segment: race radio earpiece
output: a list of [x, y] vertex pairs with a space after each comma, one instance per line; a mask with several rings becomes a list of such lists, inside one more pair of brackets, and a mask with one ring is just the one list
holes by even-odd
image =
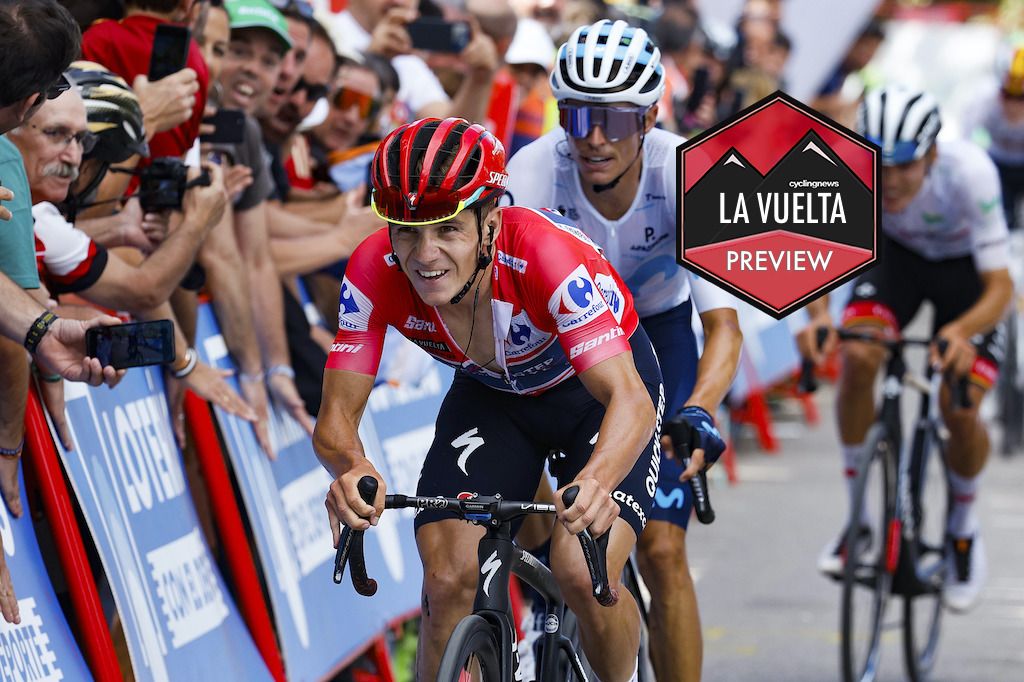
[[481, 270], [487, 267], [492, 262], [492, 257], [490, 252], [493, 245], [493, 233], [494, 229], [493, 225], [489, 225], [488, 242], [488, 246], [486, 252], [481, 252], [478, 256], [477, 270]]

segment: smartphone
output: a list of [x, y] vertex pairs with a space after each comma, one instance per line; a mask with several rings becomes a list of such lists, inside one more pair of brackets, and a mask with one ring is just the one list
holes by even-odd
[[210, 124], [214, 126], [214, 131], [207, 135], [200, 136], [200, 141], [204, 143], [219, 144], [241, 144], [244, 138], [245, 126], [245, 115], [243, 111], [234, 109], [219, 109], [213, 116], [203, 119], [203, 124]]
[[103, 366], [112, 366], [116, 369], [172, 363], [175, 357], [174, 329], [171, 320], [151, 321], [90, 328], [86, 332], [86, 355], [97, 358]]
[[405, 26], [411, 40], [413, 48], [426, 51], [448, 53], [459, 53], [470, 43], [471, 33], [468, 22], [462, 21], [449, 22], [437, 17], [421, 17]]
[[172, 24], [160, 24], [156, 29], [150, 61], [149, 70], [147, 75], [150, 82], [156, 81], [176, 73], [186, 66], [191, 38], [190, 30], [186, 27]]
[[694, 113], [708, 93], [710, 86], [710, 70], [705, 66], [701, 66], [694, 71], [694, 75], [693, 82], [690, 93], [685, 106], [686, 112], [690, 114]]

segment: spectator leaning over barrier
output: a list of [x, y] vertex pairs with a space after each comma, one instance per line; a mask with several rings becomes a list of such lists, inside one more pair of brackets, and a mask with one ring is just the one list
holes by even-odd
[[418, 17], [415, 0], [351, 0], [346, 10], [335, 15], [329, 28], [336, 44], [351, 50], [364, 51], [390, 58], [400, 78], [401, 84], [396, 100], [396, 106], [389, 115], [393, 124], [398, 125], [416, 118], [429, 117], [460, 116], [472, 121], [484, 120], [494, 74], [498, 67], [499, 56], [492, 40], [473, 23], [471, 41], [459, 55], [467, 70], [467, 76], [452, 100], [448, 98], [435, 75], [420, 56], [412, 53], [412, 44], [405, 26]]
[[[224, 286], [235, 287], [234, 295], [241, 294], [241, 304], [250, 307], [244, 316], [251, 316], [262, 357], [255, 360], [238, 358], [242, 369], [240, 376], [243, 394], [261, 417], [265, 412], [267, 388], [277, 402], [311, 434], [313, 425], [294, 383], [294, 373], [290, 365], [284, 325], [280, 282], [270, 256], [266, 204], [273, 187], [264, 152], [259, 125], [253, 116], [275, 85], [284, 55], [292, 48], [285, 18], [265, 0], [229, 0], [225, 2], [231, 29], [229, 53], [223, 64], [219, 80], [222, 93], [222, 106], [242, 110], [246, 115], [243, 143], [222, 148], [236, 163], [252, 168], [253, 182], [234, 201], [232, 218], [234, 242], [217, 242], [221, 254], [234, 249], [244, 264], [245, 286], [239, 291], [236, 283], [227, 282]], [[257, 429], [260, 444], [269, 455], [274, 456], [266, 425], [262, 423]], [[225, 323], [225, 315], [238, 316], [237, 310], [227, 308], [222, 302], [217, 308], [218, 318], [226, 328], [238, 322]], [[216, 269], [218, 262], [203, 262]], [[215, 301], [223, 293], [214, 290]], [[209, 259], [210, 253], [204, 253], [204, 259]]]

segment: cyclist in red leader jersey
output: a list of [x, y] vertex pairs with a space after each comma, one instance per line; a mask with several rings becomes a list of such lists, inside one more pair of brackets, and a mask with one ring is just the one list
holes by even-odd
[[[373, 207], [389, 227], [370, 236], [352, 255], [342, 286], [338, 335], [328, 361], [314, 446], [323, 464], [335, 478], [325, 500], [336, 544], [340, 522], [361, 530], [375, 524], [384, 507], [385, 483], [365, 455], [356, 431], [379, 363], [386, 328], [389, 324], [436, 358], [456, 368], [456, 376], [443, 402], [416, 495], [450, 495], [461, 490], [503, 495], [507, 499], [532, 499], [550, 450], [566, 453], [553, 468], [560, 487], [581, 486], [576, 503], [566, 510], [556, 494], [559, 523], [552, 540], [552, 566], [567, 603], [579, 617], [586, 654], [600, 679], [611, 682], [635, 677], [639, 634], [638, 607], [625, 589], [615, 607], [600, 607], [592, 597], [590, 580], [575, 533], [588, 526], [599, 535], [610, 530], [608, 576], [619, 576], [652, 507], [660, 454], [659, 433], [664, 400], [660, 371], [651, 344], [641, 328], [628, 289], [600, 251], [586, 236], [557, 214], [518, 207], [496, 207], [507, 184], [504, 149], [483, 127], [452, 119], [423, 119], [397, 129], [380, 144], [372, 165]], [[484, 531], [433, 509], [416, 515], [416, 539], [424, 569], [421, 637], [417, 660], [417, 679], [434, 679], [444, 646], [457, 622], [471, 611], [478, 569], [477, 544]], [[379, 479], [378, 494], [372, 506], [360, 500], [355, 483], [366, 474]]]

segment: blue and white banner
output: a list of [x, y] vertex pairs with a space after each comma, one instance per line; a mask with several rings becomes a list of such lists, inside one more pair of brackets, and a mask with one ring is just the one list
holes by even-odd
[[[49, 579], [39, 549], [26, 501], [22, 494], [22, 504], [27, 513], [17, 520], [9, 515], [5, 505], [0, 502], [0, 536], [6, 561], [17, 595], [21, 622], [17, 625], [11, 624], [0, 618], [0, 679], [12, 682], [56, 682], [60, 680], [84, 680], [89, 678], [89, 671], [72, 636]], [[19, 477], [20, 490], [25, 491], [24, 479]]]
[[58, 449], [95, 542], [122, 621], [136, 680], [161, 682], [172, 680], [270, 680], [269, 674], [228, 593], [204, 539], [187, 485], [181, 457], [172, 433], [160, 368], [131, 369], [115, 390], [65, 382], [65, 394], [74, 452]]
[[[215, 413], [246, 509], [266, 581], [289, 680], [317, 680], [330, 673], [381, 631], [389, 622], [418, 608], [422, 573], [413, 535], [411, 517], [396, 513], [384, 514], [379, 525], [366, 534], [366, 557], [368, 573], [379, 582], [378, 593], [370, 599], [355, 594], [347, 575], [343, 585], [334, 585], [332, 578], [335, 552], [324, 503], [331, 479], [316, 457], [310, 439], [290, 416], [272, 406], [270, 433], [278, 458], [272, 462], [258, 445], [251, 425], [216, 408]], [[446, 384], [436, 377], [430, 388], [422, 390], [422, 401], [408, 395], [383, 401], [418, 411], [406, 417], [397, 431], [388, 409], [374, 410], [375, 399], [364, 414], [359, 433], [366, 452], [394, 491], [397, 485], [414, 487], [425, 451]], [[209, 305], [200, 309], [196, 346], [202, 360], [221, 368], [235, 369]], [[379, 433], [393, 449], [398, 447], [392, 439], [407, 436], [414, 440], [400, 453], [411, 453], [412, 461], [384, 454]], [[418, 442], [425, 424], [431, 427], [425, 443]], [[400, 466], [398, 471], [391, 470], [392, 461]]]

